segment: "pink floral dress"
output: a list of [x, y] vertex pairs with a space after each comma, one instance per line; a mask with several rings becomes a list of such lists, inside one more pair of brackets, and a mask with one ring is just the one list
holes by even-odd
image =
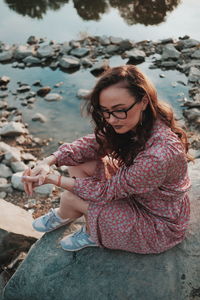
[[73, 193], [89, 203], [88, 220], [91, 236], [94, 241], [100, 246], [112, 249], [119, 249], [137, 253], [160, 253], [172, 247], [181, 242], [184, 238], [186, 229], [189, 221], [190, 209], [189, 200], [187, 192], [190, 187], [190, 181], [188, 177], [188, 168], [187, 163], [181, 143], [175, 134], [161, 121], [157, 121], [153, 127], [152, 134], [146, 144], [145, 150], [139, 153], [135, 159], [132, 165], [128, 167], [124, 166], [116, 168], [108, 167], [108, 160], [99, 158], [97, 153], [98, 145], [93, 134], [81, 138], [72, 143], [65, 143], [53, 154], [57, 157], [57, 166], [66, 165], [70, 166], [78, 165], [87, 161], [97, 160], [98, 164], [95, 172], [92, 177], [82, 178], [77, 178], [74, 185]]

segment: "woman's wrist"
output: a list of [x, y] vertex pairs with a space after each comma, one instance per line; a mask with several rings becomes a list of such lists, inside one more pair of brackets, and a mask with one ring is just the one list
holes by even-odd
[[49, 157], [44, 158], [41, 162], [42, 164], [46, 164], [50, 166], [56, 163], [56, 157], [54, 155], [50, 155]]
[[70, 191], [72, 191], [74, 187], [75, 183], [75, 179], [73, 178], [63, 176], [59, 174], [59, 175], [51, 173], [47, 175], [45, 180], [45, 184], [53, 184], [64, 189], [66, 189]]

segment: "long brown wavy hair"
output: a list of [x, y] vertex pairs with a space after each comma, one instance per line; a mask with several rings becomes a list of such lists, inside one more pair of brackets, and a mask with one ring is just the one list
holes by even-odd
[[[188, 160], [191, 160], [189, 155], [187, 155], [188, 149], [188, 141], [187, 136], [184, 130], [178, 126], [171, 107], [167, 104], [158, 100], [156, 89], [146, 76], [134, 65], [126, 65], [108, 69], [101, 77], [96, 84], [89, 97], [89, 101], [87, 105], [87, 110], [92, 117], [95, 126], [94, 130], [97, 142], [100, 145], [99, 152], [102, 156], [106, 154], [113, 158], [118, 160], [119, 165], [123, 165], [130, 166], [139, 152], [145, 149], [145, 145], [151, 134], [152, 127], [157, 119], [162, 120], [179, 138], [185, 150]], [[149, 101], [147, 106], [142, 115], [142, 118], [137, 125], [135, 130], [122, 134], [117, 134], [110, 124], [109, 125], [99, 112], [100, 110], [99, 99], [101, 90], [118, 83], [127, 89], [130, 94], [135, 98], [136, 102], [141, 102], [144, 96], [146, 95]]]

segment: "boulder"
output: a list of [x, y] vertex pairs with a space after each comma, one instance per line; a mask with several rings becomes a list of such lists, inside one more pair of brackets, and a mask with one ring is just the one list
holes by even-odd
[[14, 121], [10, 122], [6, 124], [1, 128], [0, 129], [0, 135], [3, 136], [15, 136], [23, 134], [26, 134], [27, 132], [27, 130], [25, 129], [23, 124], [18, 122], [12, 122]]
[[35, 52], [33, 47], [29, 47], [22, 45], [21, 45], [17, 47], [14, 53], [14, 57], [17, 59], [23, 59], [28, 56], [32, 56], [36, 53]]
[[44, 115], [40, 113], [36, 113], [32, 118], [33, 121], [38, 121], [42, 123], [44, 123], [48, 120], [47, 119]]
[[87, 48], [75, 48], [71, 50], [70, 53], [70, 54], [79, 58], [83, 57], [89, 54], [89, 49]]
[[38, 48], [37, 52], [37, 56], [40, 58], [52, 57], [54, 55], [54, 51], [52, 47], [48, 45], [44, 45], [46, 46], [43, 46], [39, 48]]
[[200, 71], [199, 69], [195, 67], [191, 67], [190, 70], [188, 80], [188, 82], [193, 82], [191, 83], [198, 82], [196, 83], [200, 82]]
[[107, 60], [102, 60], [94, 64], [90, 71], [94, 76], [98, 76], [108, 69], [109, 67], [109, 61]]
[[65, 55], [60, 59], [59, 63], [60, 67], [64, 68], [65, 69], [69, 69], [78, 68], [80, 67], [80, 63], [79, 59], [69, 55]]
[[44, 97], [44, 100], [51, 102], [52, 101], [59, 101], [63, 98], [60, 94], [56, 93], [51, 93], [47, 95]]
[[13, 52], [11, 51], [4, 51], [0, 53], [0, 62], [4, 62], [9, 61], [13, 58]]
[[128, 59], [129, 58], [128, 64], [137, 64], [142, 62], [146, 60], [145, 59], [146, 55], [144, 51], [137, 49], [132, 49], [134, 50], [127, 51], [126, 50], [125, 55]]
[[11, 178], [11, 183], [13, 188], [21, 191], [24, 191], [24, 187], [22, 181], [21, 182], [22, 173], [24, 172], [18, 172], [14, 174], [13, 174]]
[[189, 228], [185, 239], [182, 243], [171, 249], [163, 253], [156, 255], [145, 255], [137, 254], [121, 251], [98, 248], [88, 248], [84, 249], [79, 252], [66, 252], [62, 250], [59, 244], [60, 239], [65, 235], [75, 230], [77, 226], [73, 224], [65, 226], [57, 230], [44, 235], [40, 240], [36, 242], [29, 252], [29, 254], [5, 287], [4, 292], [4, 300], [23, 300], [32, 299], [37, 300], [46, 299], [50, 300], [83, 299], [91, 300], [110, 299], [122, 300], [135, 299], [145, 300], [150, 299], [158, 299], [167, 300], [171, 299], [182, 300], [198, 299], [200, 288], [199, 277], [200, 279], [200, 267], [199, 263], [200, 251], [200, 190], [199, 177], [200, 159], [197, 159], [195, 164], [190, 164], [189, 171], [193, 185], [190, 193], [191, 199], [191, 219]]
[[163, 49], [162, 58], [162, 60], [177, 60], [180, 56], [181, 53], [171, 44], [166, 45]]

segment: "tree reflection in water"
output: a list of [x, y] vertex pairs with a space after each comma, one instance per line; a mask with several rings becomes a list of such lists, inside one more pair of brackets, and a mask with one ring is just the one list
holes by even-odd
[[108, 10], [108, 5], [105, 0], [96, 0], [98, 1], [92, 0], [73, 0], [74, 4], [74, 6], [76, 9], [79, 16], [83, 19], [88, 21], [89, 20], [96, 20], [96, 21], [100, 19], [100, 16]]
[[[179, 4], [181, 0], [124, 0], [73, 0], [74, 6], [79, 16], [84, 20], [100, 20], [102, 14], [106, 13], [110, 7], [117, 8], [122, 18], [130, 25], [139, 23], [146, 25], [155, 25], [160, 23], [164, 21], [167, 13], [171, 11]], [[48, 9], [57, 10], [70, 1], [68, 0], [36, 0], [32, 1], [28, 0], [4, 0], [9, 7], [11, 9], [24, 16], [28, 16], [34, 18], [42, 19], [46, 13]]]
[[59, 9], [64, 5], [70, 1], [68, 0], [33, 0], [35, 1], [27, 0], [4, 0], [5, 2], [9, 7], [11, 9], [24, 16], [28, 16], [32, 18], [42, 19], [47, 12], [48, 9], [54, 10], [58, 10]]

